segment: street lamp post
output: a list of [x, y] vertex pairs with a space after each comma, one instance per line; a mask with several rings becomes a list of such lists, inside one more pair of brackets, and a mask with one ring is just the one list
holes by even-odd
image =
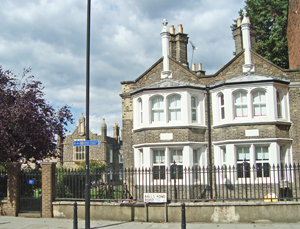
[[[89, 98], [90, 78], [90, 20], [91, 4], [91, 0], [87, 0], [87, 29], [86, 50], [86, 140], [89, 140]], [[85, 171], [86, 169], [85, 196], [85, 227], [86, 229], [90, 229], [90, 184], [89, 163], [89, 146], [86, 146], [85, 151], [86, 149], [86, 166]]]

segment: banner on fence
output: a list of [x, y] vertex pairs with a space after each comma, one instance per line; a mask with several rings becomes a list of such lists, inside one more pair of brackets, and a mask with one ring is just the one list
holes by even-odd
[[144, 202], [147, 203], [166, 203], [167, 201], [167, 194], [165, 193], [144, 193]]

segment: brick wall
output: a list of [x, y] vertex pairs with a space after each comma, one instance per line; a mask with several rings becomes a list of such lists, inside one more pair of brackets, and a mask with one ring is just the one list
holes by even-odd
[[5, 214], [9, 216], [18, 216], [19, 211], [20, 191], [20, 171], [21, 164], [17, 162], [12, 162], [14, 163], [8, 163], [7, 168], [8, 179], [7, 180], [7, 203], [4, 210]]
[[42, 164], [42, 217], [45, 218], [52, 218], [53, 216], [53, 211], [52, 202], [55, 198], [55, 163], [49, 162], [47, 162]]

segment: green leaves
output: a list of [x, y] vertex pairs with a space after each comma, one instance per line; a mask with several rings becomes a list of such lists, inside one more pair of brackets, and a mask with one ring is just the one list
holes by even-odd
[[[250, 21], [251, 25], [256, 27], [257, 33], [256, 42], [256, 52], [277, 65], [283, 68], [287, 69], [289, 66], [288, 54], [287, 31], [287, 12], [288, 0], [246, 0], [245, 3], [246, 4], [245, 8], [247, 12], [247, 16], [250, 17]], [[240, 17], [242, 17], [242, 8], [239, 13]], [[234, 27], [235, 25], [231, 26]]]

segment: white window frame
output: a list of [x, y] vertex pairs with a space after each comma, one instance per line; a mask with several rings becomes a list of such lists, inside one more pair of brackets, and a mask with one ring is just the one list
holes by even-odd
[[[250, 146], [248, 145], [239, 145], [237, 146], [236, 147], [236, 162], [237, 178], [250, 178], [251, 176], [250, 172], [251, 166], [251, 157]], [[243, 155], [243, 159], [239, 159], [239, 149], [241, 149]], [[240, 166], [242, 169], [242, 176], [240, 176]], [[244, 171], [245, 168], [248, 169], [250, 170], [248, 171]], [[246, 164], [244, 166], [244, 163], [248, 163]], [[248, 158], [246, 155], [248, 154]], [[247, 151], [248, 149], [248, 152]], [[246, 167], [247, 165], [247, 168]]]
[[[256, 90], [252, 92], [252, 102], [253, 116], [256, 117], [267, 116], [267, 111], [266, 96], [266, 92], [263, 90]], [[257, 109], [255, 108], [258, 108], [258, 114], [256, 114]], [[257, 94], [259, 95], [255, 96], [257, 92]], [[258, 100], [256, 99], [257, 97], [258, 99]], [[264, 102], [263, 100], [264, 97]]]
[[[85, 146], [73, 146], [73, 160], [76, 161], [84, 161], [85, 159]], [[74, 141], [83, 141], [86, 139], [74, 139]]]
[[[173, 94], [169, 96], [167, 100], [168, 100], [168, 118], [169, 122], [180, 121], [181, 121], [181, 96], [177, 94]], [[172, 118], [172, 112], [175, 116], [175, 117]], [[175, 101], [172, 101], [173, 100]]]
[[[152, 154], [153, 164], [152, 162], [153, 170], [153, 180], [165, 180], [166, 178], [166, 174], [165, 172], [167, 167], [166, 166], [166, 153], [165, 149], [152, 149]], [[161, 158], [157, 161], [156, 161], [155, 155], [157, 152], [157, 157]], [[156, 170], [155, 167], [158, 167], [158, 171], [154, 171]], [[162, 173], [160, 172], [163, 171]], [[163, 157], [163, 161], [162, 159]]]
[[[270, 177], [270, 170], [269, 157], [270, 155], [269, 150], [269, 146], [263, 145], [256, 145], [254, 146], [255, 152], [255, 159], [256, 177], [259, 178], [266, 178]], [[261, 158], [258, 158], [258, 150], [260, 150]], [[258, 173], [261, 172], [261, 174]], [[260, 165], [262, 166], [259, 166]]]
[[[247, 91], [243, 91], [239, 90], [235, 92], [234, 92], [233, 96], [234, 104], [234, 114], [235, 118], [245, 118], [249, 116], [248, 103], [248, 93]], [[242, 102], [237, 102], [237, 95], [240, 95], [241, 101]], [[241, 109], [241, 116], [238, 116], [238, 114], [237, 109]]]
[[[151, 99], [151, 120], [152, 124], [154, 122], [163, 122], [164, 120], [164, 113], [165, 115], [164, 106], [164, 102], [165, 100], [163, 96], [156, 96]], [[157, 101], [158, 106], [156, 107], [154, 107], [154, 103], [152, 103], [156, 100], [160, 100], [161, 101]], [[155, 115], [154, 114], [156, 111], [158, 114], [158, 120], [154, 120]]]
[[123, 157], [120, 153], [119, 155], [119, 163], [122, 164], [123, 162]]
[[191, 121], [193, 122], [197, 122], [197, 108], [198, 102], [196, 97], [195, 96], [191, 96]]
[[276, 114], [278, 119], [279, 119], [283, 118], [282, 113], [282, 94], [277, 88], [276, 93]]
[[136, 101], [138, 101], [138, 114], [139, 124], [143, 124], [143, 103], [141, 98], [140, 98]]
[[222, 93], [221, 92], [218, 96], [219, 103], [220, 119], [220, 120], [224, 120], [225, 118], [225, 103], [224, 94]]

